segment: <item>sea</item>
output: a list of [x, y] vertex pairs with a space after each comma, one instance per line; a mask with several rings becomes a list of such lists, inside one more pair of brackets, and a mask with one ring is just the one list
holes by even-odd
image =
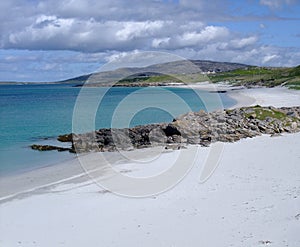
[[[0, 85], [0, 92], [0, 176], [19, 173], [55, 164], [75, 158], [75, 155], [68, 152], [47, 151], [41, 152], [30, 149], [31, 144], [44, 144], [66, 146], [70, 144], [59, 143], [56, 139], [58, 135], [74, 132], [87, 132], [95, 129], [115, 127], [119, 128], [130, 127], [151, 123], [170, 122], [176, 117], [189, 111], [195, 111], [204, 110], [209, 111], [222, 108], [227, 108], [237, 103], [225, 93], [208, 92], [189, 88], [169, 87], [114, 87], [110, 88], [98, 87], [79, 87], [73, 84], [30, 84], [26, 85]], [[78, 124], [78, 116], [82, 112], [83, 125]], [[84, 115], [88, 112], [93, 113], [91, 118]], [[89, 124], [83, 123], [88, 119]]]

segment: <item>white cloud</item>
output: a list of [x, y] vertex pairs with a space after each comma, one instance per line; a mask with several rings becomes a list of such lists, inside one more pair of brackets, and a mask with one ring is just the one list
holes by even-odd
[[230, 40], [228, 43], [223, 43], [220, 46], [221, 49], [244, 49], [250, 46], [252, 46], [256, 44], [258, 40], [258, 37], [256, 36], [249, 36], [251, 37], [238, 38]]
[[[268, 11], [264, 8], [260, 8], [268, 14], [259, 16], [252, 15], [246, 16], [238, 16], [246, 12], [233, 13], [232, 2], [225, 0], [208, 1], [202, 0], [180, 0], [176, 1], [154, 0], [143, 1], [137, 0], [128, 1], [118, 0], [63, 0], [59, 1], [45, 0], [26, 1], [16, 0], [0, 1], [0, 9], [5, 10], [0, 12], [0, 46], [2, 52], [11, 49], [34, 51], [30, 55], [26, 53], [17, 56], [9, 55], [0, 57], [0, 63], [5, 70], [9, 69], [6, 64], [22, 66], [30, 71], [33, 67], [45, 69], [51, 74], [51, 66], [56, 63], [58, 68], [63, 68], [70, 73], [84, 73], [77, 70], [86, 65], [85, 72], [99, 64], [120, 59], [128, 53], [138, 57], [141, 51], [151, 50], [168, 52], [188, 58], [218, 60], [247, 63], [259, 65], [286, 66], [299, 64], [300, 58], [299, 47], [294, 48], [263, 45], [263, 38], [273, 39], [270, 32], [272, 24], [267, 20], [278, 20], [273, 11]], [[262, 0], [258, 1], [246, 1], [237, 5], [243, 7], [253, 3], [256, 8], [263, 5], [275, 10], [280, 10], [282, 6], [292, 5], [297, 1], [291, 0]], [[243, 29], [238, 28], [234, 30], [230, 27], [240, 20], [255, 21], [256, 30], [248, 28]], [[39, 51], [49, 51], [50, 49], [57, 52], [51, 52], [50, 58]], [[65, 72], [61, 71], [61, 77], [67, 77]], [[31, 64], [32, 67], [27, 67], [23, 65]], [[278, 29], [277, 41], [280, 34]], [[66, 55], [66, 51], [72, 53]], [[268, 24], [266, 29], [264, 23]]]
[[279, 56], [274, 54], [273, 55], [269, 54], [271, 55], [265, 55], [262, 60], [262, 64], [264, 64], [276, 59], [281, 58]]
[[2, 44], [3, 48], [43, 49], [70, 50], [90, 52], [114, 50], [123, 51], [128, 51], [136, 49], [149, 49], [153, 48], [170, 49], [176, 49], [188, 46], [195, 46], [204, 45], [210, 42], [216, 42], [228, 39], [234, 36], [226, 27], [218, 26], [206, 26], [200, 22], [192, 22], [190, 27], [186, 22], [182, 23], [160, 20], [152, 21], [97, 21], [92, 18], [88, 19], [62, 18], [51, 15], [39, 15], [32, 24], [19, 31], [11, 32]]
[[105, 58], [106, 62], [100, 69], [103, 71], [112, 70], [117, 68], [128, 67], [142, 67], [154, 64], [175, 61], [183, 59], [183, 57], [178, 56], [178, 55], [166, 52], [145, 51], [135, 50], [134, 51], [126, 52], [120, 52], [122, 53], [117, 52], [114, 54], [110, 55]]
[[25, 56], [7, 55], [9, 56], [4, 56], [3, 61], [5, 61], [7, 63], [14, 63], [18, 62], [22, 61], [20, 62], [26, 62], [24, 61], [28, 62], [35, 61], [38, 59], [38, 56], [32, 56], [34, 55], [23, 57]]
[[51, 63], [47, 63], [41, 67], [41, 70], [46, 71], [50, 71], [55, 69], [58, 70], [56, 69], [61, 69], [61, 66], [59, 64]]
[[167, 38], [157, 38], [153, 39], [152, 43], [152, 47], [157, 48], [165, 48], [169, 46], [170, 37], [165, 37]]
[[262, 23], [258, 26], [262, 29], [264, 29], [266, 27], [265, 24]]
[[247, 64], [251, 65], [272, 66], [293, 66], [299, 64], [300, 58], [300, 53], [298, 49], [292, 48], [283, 48], [272, 46], [261, 46], [249, 47], [243, 50], [231, 49], [220, 49], [220, 44], [216, 43], [213, 43], [199, 49], [192, 48], [188, 48], [178, 49], [173, 52], [180, 56], [192, 59], [199, 59], [219, 61], [230, 62], [235, 62]]
[[129, 42], [133, 39], [141, 39], [155, 34], [155, 32], [161, 29], [164, 23], [159, 21], [151, 22], [119, 22], [115, 21], [97, 22], [92, 19], [84, 20], [59, 18], [54, 16], [39, 16], [34, 23], [20, 31], [10, 33], [3, 46], [7, 48], [40, 49], [54, 49], [58, 50], [63, 49], [86, 51], [91, 51], [117, 49], [132, 49], [136, 44], [138, 48], [139, 43], [135, 43]]
[[229, 31], [226, 27], [214, 26], [205, 26], [201, 25], [202, 29], [200, 31], [198, 27], [196, 30], [187, 31], [181, 26], [177, 26], [179, 27], [173, 29], [173, 33], [172, 33], [167, 37], [160, 37], [152, 39], [152, 47], [156, 48], [171, 49], [177, 49], [187, 47], [201, 47], [206, 45], [212, 42], [219, 42], [225, 40], [229, 40], [234, 34]]
[[274, 9], [275, 8], [279, 8], [284, 5], [290, 5], [294, 3], [296, 1], [292, 0], [260, 0], [260, 4], [263, 5], [267, 6]]
[[123, 41], [132, 40], [133, 38], [146, 37], [152, 36], [156, 34], [156, 32], [162, 29], [165, 25], [166, 24], [162, 21], [148, 21], [144, 22], [125, 22], [122, 24], [123, 28], [116, 32], [116, 36], [119, 40]]
[[218, 40], [218, 41], [223, 39], [229, 36], [229, 32], [230, 33], [228, 29], [224, 27], [212, 26], [208, 26], [199, 32], [193, 31], [195, 32], [186, 32], [179, 36], [178, 41], [179, 45], [184, 46], [191, 46], [205, 44], [205, 43]]

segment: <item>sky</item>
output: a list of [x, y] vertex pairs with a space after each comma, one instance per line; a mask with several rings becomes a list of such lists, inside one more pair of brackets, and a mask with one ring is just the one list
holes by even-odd
[[35, 82], [56, 81], [94, 72], [102, 65], [129, 54], [138, 54], [146, 51], [165, 52], [177, 55], [187, 59], [197, 59], [234, 62], [263, 66], [294, 66], [300, 64], [300, 0], [182, 0], [133, 0], [129, 1], [115, 0], [62, 0], [58, 1], [48, 0], [9, 0], [0, 2], [0, 81], [14, 81]]

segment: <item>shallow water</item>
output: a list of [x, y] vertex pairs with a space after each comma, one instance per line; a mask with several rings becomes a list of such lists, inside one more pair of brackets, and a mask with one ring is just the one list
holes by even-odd
[[[57, 163], [75, 156], [67, 152], [60, 153], [55, 151], [41, 152], [30, 150], [29, 145], [36, 143], [56, 144], [56, 135], [72, 132], [72, 118], [75, 104], [81, 88], [69, 84], [51, 85], [0, 85], [0, 139], [0, 158], [1, 162], [0, 171], [1, 175], [35, 168]], [[77, 108], [83, 107], [83, 114], [89, 111], [95, 100], [101, 98], [99, 106], [90, 112], [96, 111], [93, 115], [83, 118], [79, 132], [89, 131], [94, 129], [114, 127], [120, 128], [150, 123], [169, 122], [175, 117], [188, 111], [198, 111], [202, 109], [208, 110], [220, 108], [220, 104], [215, 101], [217, 94], [183, 88], [144, 88], [116, 87], [111, 89], [105, 88], [84, 88], [80, 95], [84, 95], [83, 101], [77, 102]], [[225, 108], [231, 106], [236, 102], [224, 94], [219, 94]], [[94, 122], [85, 126], [85, 121]]]

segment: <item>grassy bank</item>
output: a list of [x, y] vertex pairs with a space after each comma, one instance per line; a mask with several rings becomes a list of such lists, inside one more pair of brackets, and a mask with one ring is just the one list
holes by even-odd
[[292, 68], [277, 68], [255, 67], [251, 67], [244, 69], [233, 70], [233, 71], [219, 73], [209, 76], [212, 82], [218, 82], [225, 81], [233, 84], [233, 85], [256, 86], [261, 86], [272, 87], [282, 85], [284, 85], [292, 89], [300, 89], [300, 66]]
[[281, 85], [286, 86], [291, 89], [296, 89], [300, 90], [300, 66], [289, 68], [256, 67], [250, 67], [230, 71], [206, 74], [197, 73], [191, 74], [174, 74], [170, 75], [164, 74], [137, 74], [121, 80], [117, 83], [124, 85], [124, 84], [129, 85], [132, 83], [149, 85], [157, 83], [171, 83], [189, 82], [187, 83], [210, 81], [214, 83], [221, 82], [227, 82], [237, 86], [244, 86], [248, 87], [259, 86], [272, 87]]

